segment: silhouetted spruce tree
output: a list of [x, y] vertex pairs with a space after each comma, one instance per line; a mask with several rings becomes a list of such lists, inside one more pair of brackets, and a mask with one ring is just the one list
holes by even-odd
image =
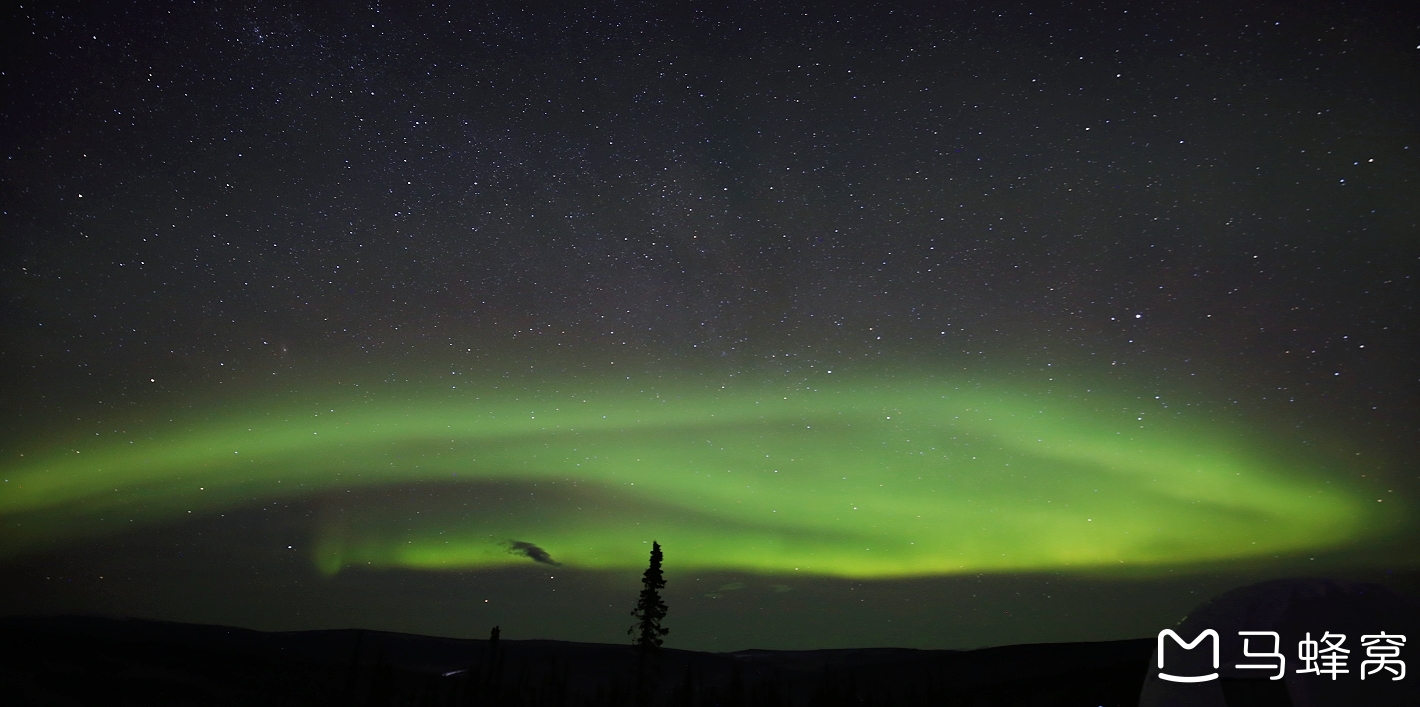
[[740, 663], [736, 659], [732, 664], [730, 681], [727, 689], [728, 693], [723, 703], [729, 707], [743, 707], [745, 703], [743, 680]]
[[360, 668], [361, 646], [364, 635], [364, 629], [356, 629], [355, 634], [355, 641], [346, 685], [341, 703], [353, 705], [355, 702], [358, 682], [360, 677]]
[[675, 693], [672, 703], [673, 707], [693, 707], [695, 695], [695, 690], [691, 664], [687, 662], [682, 683]]
[[484, 699], [484, 705], [496, 706], [501, 702], [503, 689], [502, 680], [503, 656], [502, 649], [499, 642], [501, 630], [499, 626], [495, 626], [491, 629], [488, 647], [488, 671], [485, 678]]
[[395, 685], [393, 664], [386, 660], [383, 650], [378, 650], [376, 656], [369, 694], [366, 704], [372, 707], [389, 707], [394, 701]]
[[662, 645], [664, 636], [669, 633], [669, 629], [660, 625], [667, 613], [667, 607], [658, 593], [666, 584], [661, 567], [663, 556], [659, 544], [653, 541], [649, 566], [643, 576], [643, 586], [636, 607], [631, 613], [638, 621], [627, 632], [634, 636], [633, 643], [645, 652], [653, 651]]
[[497, 704], [501, 691], [502, 653], [499, 642], [500, 634], [500, 626], [494, 626], [491, 630], [489, 639], [481, 661], [475, 661], [466, 672], [466, 685], [465, 704], [472, 706], [482, 706]]

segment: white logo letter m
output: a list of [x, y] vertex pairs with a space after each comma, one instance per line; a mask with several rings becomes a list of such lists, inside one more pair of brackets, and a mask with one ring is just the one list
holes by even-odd
[[[1165, 629], [1157, 635], [1157, 647], [1159, 678], [1169, 681], [1183, 683], [1198, 683], [1217, 679], [1219, 675], [1216, 671], [1219, 667], [1220, 662], [1219, 647], [1219, 635], [1214, 629], [1207, 629], [1200, 634], [1191, 642], [1185, 642], [1177, 633], [1170, 629]], [[1200, 676], [1179, 676], [1163, 673], [1165, 658], [1164, 653], [1166, 636], [1172, 639], [1185, 650], [1191, 650], [1197, 646], [1206, 638], [1212, 638], [1212, 666], [1215, 672]]]

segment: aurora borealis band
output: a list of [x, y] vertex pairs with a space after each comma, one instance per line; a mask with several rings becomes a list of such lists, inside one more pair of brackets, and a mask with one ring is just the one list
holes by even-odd
[[1101, 395], [1074, 401], [958, 385], [924, 375], [853, 377], [826, 372], [799, 386], [677, 384], [574, 384], [508, 393], [477, 383], [394, 402], [350, 396], [318, 409], [251, 410], [156, 432], [132, 431], [79, 448], [39, 450], [6, 469], [0, 516], [60, 532], [79, 530], [113, 495], [130, 508], [111, 512], [157, 523], [198, 508], [207, 513], [266, 497], [321, 495], [370, 487], [414, 487], [415, 503], [333, 499], [319, 521], [311, 560], [328, 574], [349, 565], [457, 570], [528, 562], [512, 543], [533, 543], [559, 564], [582, 569], [635, 569], [641, 544], [654, 538], [675, 549], [679, 568], [871, 578], [1019, 571], [1163, 568], [1343, 546], [1384, 530], [1367, 489], [1328, 483], [1335, 470], [1299, 468], [1272, 460], [1247, 438], [1164, 410], [1146, 415]]

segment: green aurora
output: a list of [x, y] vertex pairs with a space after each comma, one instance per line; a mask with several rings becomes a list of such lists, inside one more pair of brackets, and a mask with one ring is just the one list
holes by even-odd
[[512, 543], [533, 543], [561, 565], [586, 569], [635, 569], [653, 537], [674, 553], [677, 568], [880, 578], [988, 572], [1152, 570], [1344, 547], [1395, 528], [1404, 512], [1321, 464], [1307, 469], [1268, 453], [1265, 436], [1155, 408], [1151, 413], [1101, 394], [1043, 395], [957, 384], [927, 375], [857, 377], [821, 374], [809, 385], [705, 384], [694, 379], [646, 384], [565, 382], [536, 389], [467, 385], [399, 397], [330, 388], [322, 405], [250, 407], [72, 444], [43, 444], [4, 466], [0, 514], [14, 531], [0, 541], [0, 556], [20, 554], [49, 543], [177, 520], [280, 498], [315, 497], [319, 509], [311, 559], [327, 574], [347, 567], [457, 569], [530, 563]]

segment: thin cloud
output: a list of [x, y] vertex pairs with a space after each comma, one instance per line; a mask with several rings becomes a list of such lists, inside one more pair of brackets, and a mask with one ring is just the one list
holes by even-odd
[[560, 567], [560, 563], [553, 560], [547, 551], [532, 543], [514, 540], [509, 540], [509, 553], [526, 557], [536, 562]]

